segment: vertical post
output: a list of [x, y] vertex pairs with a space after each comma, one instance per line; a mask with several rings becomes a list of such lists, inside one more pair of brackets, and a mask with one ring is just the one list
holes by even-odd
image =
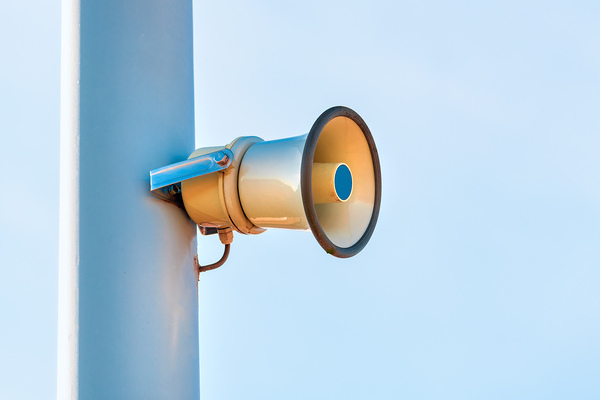
[[63, 0], [60, 197], [58, 399], [199, 399], [197, 276], [193, 261], [196, 248], [196, 227], [181, 209], [152, 197], [149, 191], [148, 174], [150, 170], [186, 158], [194, 147], [193, 59], [192, 0]]

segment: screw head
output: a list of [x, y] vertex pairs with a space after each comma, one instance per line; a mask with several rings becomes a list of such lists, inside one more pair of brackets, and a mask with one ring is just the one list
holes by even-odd
[[225, 154], [221, 152], [219, 152], [216, 154], [214, 159], [217, 164], [221, 166], [225, 166], [229, 161], [229, 157]]
[[180, 187], [177, 185], [170, 185], [167, 190], [168, 194], [172, 195], [176, 195], [180, 193], [181, 191]]

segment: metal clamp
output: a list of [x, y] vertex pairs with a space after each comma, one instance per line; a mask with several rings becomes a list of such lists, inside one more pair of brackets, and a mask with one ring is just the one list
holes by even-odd
[[150, 180], [151, 192], [154, 196], [183, 208], [183, 203], [181, 195], [181, 182], [187, 180], [227, 169], [231, 164], [233, 160], [233, 154], [231, 150], [227, 149], [223, 149], [218, 151], [206, 154], [150, 171]]

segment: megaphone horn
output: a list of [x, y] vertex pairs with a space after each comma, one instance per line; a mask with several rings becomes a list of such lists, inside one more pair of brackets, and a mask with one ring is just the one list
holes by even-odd
[[[376, 146], [370, 130], [362, 118], [354, 111], [346, 107], [333, 107], [325, 112], [318, 118], [309, 132], [303, 154], [301, 179], [304, 208], [311, 230], [318, 242], [328, 253], [341, 258], [351, 257], [361, 251], [370, 239], [376, 225], [380, 208], [382, 184], [379, 158]], [[343, 203], [333, 202], [321, 203], [316, 196], [315, 184], [320, 184], [320, 180], [315, 180], [314, 167], [320, 163], [334, 163], [341, 162], [347, 168], [338, 168], [335, 175], [337, 191], [339, 177], [342, 193], [348, 193], [348, 185], [351, 189], [349, 196]]]
[[370, 239], [377, 220], [381, 196], [381, 176], [378, 156], [374, 141], [368, 127], [357, 113], [347, 107], [334, 107], [324, 112], [314, 124], [308, 135], [256, 143], [247, 150], [241, 164], [239, 176], [239, 195], [244, 213], [254, 225], [265, 228], [310, 229], [319, 243], [328, 253], [338, 257], [349, 257], [358, 253]]
[[[225, 146], [198, 149], [191, 155], [189, 160], [178, 164], [203, 164], [206, 171], [187, 175], [181, 182], [181, 193], [184, 206], [189, 215], [201, 228], [202, 233], [219, 233], [224, 244], [231, 241], [231, 229], [244, 234], [258, 234], [269, 228], [311, 230], [318, 242], [327, 253], [342, 258], [353, 256], [362, 250], [372, 236], [379, 213], [381, 197], [381, 174], [378, 154], [371, 132], [361, 117], [350, 108], [338, 106], [328, 109], [316, 121], [308, 134], [284, 139], [265, 141], [257, 137], [240, 137]], [[172, 173], [173, 168], [163, 167], [167, 172]]]

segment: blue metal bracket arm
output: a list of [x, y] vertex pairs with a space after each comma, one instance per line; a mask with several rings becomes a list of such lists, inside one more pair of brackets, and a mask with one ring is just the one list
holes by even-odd
[[152, 194], [161, 199], [177, 205], [183, 208], [180, 183], [186, 180], [227, 169], [231, 164], [233, 157], [232, 151], [228, 149], [223, 149], [218, 151], [206, 154], [159, 168], [150, 171], [150, 189]]

